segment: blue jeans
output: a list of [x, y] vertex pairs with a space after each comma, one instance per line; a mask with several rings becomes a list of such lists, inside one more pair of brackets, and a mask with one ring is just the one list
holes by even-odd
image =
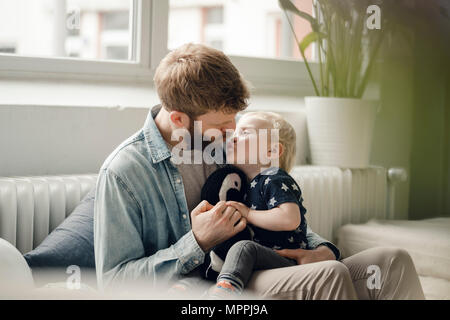
[[242, 290], [246, 286], [252, 275], [253, 271], [259, 270], [279, 268], [293, 266], [297, 264], [295, 260], [283, 257], [278, 254], [272, 249], [259, 244], [250, 240], [243, 240], [235, 243], [228, 252], [224, 264], [216, 281], [230, 279], [240, 284]]

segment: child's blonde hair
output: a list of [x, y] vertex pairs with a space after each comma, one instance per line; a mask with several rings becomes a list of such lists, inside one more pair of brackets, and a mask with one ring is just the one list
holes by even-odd
[[295, 164], [296, 148], [296, 133], [294, 129], [291, 124], [287, 121], [280, 115], [274, 112], [266, 112], [259, 111], [255, 112], [250, 112], [244, 113], [242, 117], [250, 115], [258, 117], [271, 123], [272, 125], [272, 129], [279, 129], [279, 142], [283, 147], [283, 152], [279, 160], [280, 168], [284, 170], [289, 173]]

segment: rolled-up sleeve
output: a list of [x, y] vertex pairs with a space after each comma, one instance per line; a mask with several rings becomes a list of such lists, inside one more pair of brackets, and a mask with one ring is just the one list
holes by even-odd
[[178, 275], [187, 274], [204, 261], [205, 254], [198, 244], [192, 231], [188, 232], [175, 243], [167, 248], [159, 250], [150, 256], [146, 256], [143, 241], [142, 211], [138, 201], [123, 180], [109, 169], [101, 171], [97, 182], [96, 197], [94, 212], [94, 245], [97, 277], [99, 287], [103, 289], [111, 285], [126, 283], [127, 281], [141, 279], [155, 285], [160, 285]]
[[308, 245], [310, 249], [314, 249], [322, 245], [327, 246], [334, 254], [336, 258], [336, 260], [340, 260], [341, 256], [340, 251], [333, 243], [321, 237], [317, 234], [313, 232], [309, 225], [307, 227], [307, 234], [306, 236], [308, 241]]

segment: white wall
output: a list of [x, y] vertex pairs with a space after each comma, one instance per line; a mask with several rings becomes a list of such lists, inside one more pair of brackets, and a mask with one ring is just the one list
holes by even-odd
[[[0, 106], [0, 176], [15, 176], [90, 173], [96, 173], [107, 156], [124, 140], [140, 129], [143, 125], [150, 108], [73, 107], [67, 106], [15, 106]], [[281, 109], [280, 113], [297, 129], [297, 164], [304, 164], [309, 153], [307, 139], [304, 113], [300, 110], [296, 111], [285, 111]], [[268, 106], [256, 100], [249, 110], [267, 110]]]
[[0, 106], [0, 176], [48, 175], [57, 174], [97, 173], [107, 156], [125, 139], [143, 126], [148, 112], [148, 108], [133, 108], [121, 109], [117, 108], [29, 106]]

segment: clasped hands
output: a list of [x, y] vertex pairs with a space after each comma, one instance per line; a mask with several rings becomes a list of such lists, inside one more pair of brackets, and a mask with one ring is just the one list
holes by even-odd
[[[204, 199], [191, 213], [192, 230], [199, 246], [205, 253], [209, 252], [215, 246], [227, 240], [236, 234], [244, 230], [247, 224], [247, 219], [250, 209], [245, 205], [241, 203], [233, 201], [220, 201], [214, 206]], [[327, 246], [320, 246], [313, 250], [297, 249], [284, 249], [275, 251], [282, 256], [296, 260], [298, 264], [304, 264], [328, 260], [336, 260], [333, 253]]]
[[[238, 210], [228, 202], [220, 201], [214, 206], [204, 199], [191, 213], [192, 230], [199, 246], [204, 252], [208, 252], [210, 249], [244, 230], [247, 224], [248, 209], [244, 204], [240, 204], [242, 208], [243, 212]], [[247, 214], [245, 211], [243, 207], [247, 208]]]

